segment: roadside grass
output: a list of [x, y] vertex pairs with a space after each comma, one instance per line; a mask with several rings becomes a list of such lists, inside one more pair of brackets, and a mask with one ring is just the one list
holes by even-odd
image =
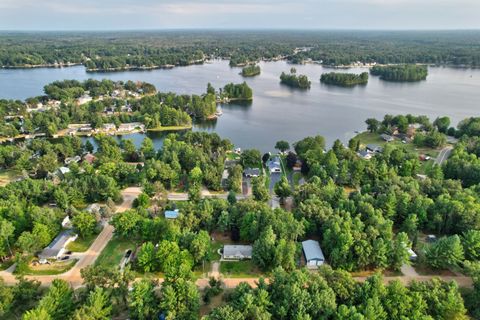
[[120, 263], [122, 258], [124, 255], [126, 250], [131, 249], [133, 252], [136, 246], [134, 242], [130, 240], [114, 237], [108, 243], [104, 249], [100, 254], [96, 260], [95, 265], [100, 265], [111, 268], [118, 267]]
[[245, 260], [241, 261], [222, 261], [220, 265], [220, 271], [225, 277], [234, 278], [243, 278], [258, 277], [262, 275], [259, 269], [255, 266], [251, 260]]
[[91, 245], [97, 237], [99, 233], [96, 233], [92, 235], [84, 238], [78, 237], [75, 241], [71, 242], [67, 245], [66, 249], [73, 252], [84, 252], [88, 250]]
[[27, 266], [26, 271], [25, 269], [24, 275], [58, 275], [64, 273], [68, 271], [76, 264], [78, 260], [76, 259], [75, 259], [63, 262], [55, 262], [54, 264], [50, 265], [39, 266], [38, 268], [32, 268], [31, 266]]

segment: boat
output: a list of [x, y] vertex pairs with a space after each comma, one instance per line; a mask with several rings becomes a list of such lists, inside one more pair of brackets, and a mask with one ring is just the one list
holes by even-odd
[[224, 112], [220, 109], [217, 109], [216, 113], [215, 114], [217, 117], [222, 115], [223, 113]]

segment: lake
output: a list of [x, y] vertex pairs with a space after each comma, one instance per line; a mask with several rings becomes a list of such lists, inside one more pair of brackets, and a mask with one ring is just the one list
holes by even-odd
[[[224, 114], [216, 121], [196, 124], [192, 130], [216, 132], [222, 137], [231, 139], [236, 146], [243, 148], [257, 148], [263, 151], [272, 151], [276, 141], [282, 139], [292, 143], [310, 135], [323, 135], [329, 145], [337, 138], [345, 142], [355, 135], [355, 131], [362, 131], [366, 129], [365, 118], [374, 117], [381, 119], [386, 114], [405, 114], [426, 115], [433, 119], [438, 116], [449, 116], [454, 124], [467, 117], [480, 115], [480, 69], [461, 69], [441, 67], [430, 67], [427, 80], [415, 83], [399, 83], [387, 82], [371, 76], [368, 85], [363, 87], [345, 88], [322, 85], [319, 80], [321, 73], [335, 71], [318, 65], [290, 65], [284, 61], [260, 63], [262, 75], [252, 78], [243, 78], [239, 73], [241, 68], [229, 68], [228, 61], [218, 60], [202, 65], [145, 71], [133, 71], [98, 73], [87, 73], [83, 66], [56, 69], [52, 68], [30, 69], [0, 69], [0, 98], [20, 99], [43, 94], [43, 86], [56, 80], [71, 79], [84, 80], [90, 78], [101, 79], [145, 81], [154, 84], [159, 91], [169, 91], [185, 94], [200, 94], [205, 91], [208, 82], [218, 89], [229, 82], [237, 83], [245, 81], [252, 87], [254, 94], [254, 101], [248, 105], [221, 105]], [[312, 82], [312, 89], [305, 91], [292, 89], [279, 84], [279, 76], [282, 71], [288, 72], [294, 66], [299, 74], [306, 74]], [[164, 134], [150, 134], [157, 146], [161, 146]], [[128, 135], [137, 145], [143, 140], [143, 134]], [[342, 71], [357, 73], [368, 71], [364, 68], [353, 68]]]

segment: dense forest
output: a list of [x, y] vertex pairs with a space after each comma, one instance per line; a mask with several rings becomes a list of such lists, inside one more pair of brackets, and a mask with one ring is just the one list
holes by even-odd
[[294, 63], [302, 63], [308, 60], [320, 61], [325, 65], [349, 65], [353, 63], [408, 64], [418, 63], [443, 64], [465, 66], [480, 66], [480, 33], [476, 31], [447, 31], [439, 32], [417, 31], [391, 32], [369, 31], [310, 31], [306, 32], [294, 31], [286, 32], [264, 31], [177, 31], [151, 32], [115, 32], [89, 33], [67, 32], [48, 32], [40, 33], [4, 32], [0, 34], [0, 66], [11, 67], [56, 66], [74, 64], [84, 64], [89, 71], [99, 71], [133, 69], [143, 69], [178, 66], [201, 63], [210, 58], [229, 58], [231, 66], [243, 66], [260, 60], [287, 59]]
[[242, 76], [247, 77], [252, 77], [260, 74], [261, 73], [261, 69], [260, 66], [256, 65], [250, 65], [243, 68], [242, 69], [242, 73], [241, 71]]
[[325, 73], [321, 75], [320, 81], [325, 84], [341, 86], [345, 87], [349, 87], [357, 85], [363, 85], [368, 83], [368, 73], [366, 72], [359, 74], [343, 73], [331, 72], [329, 73]]
[[306, 75], [298, 75], [296, 74], [296, 70], [295, 68], [291, 68], [290, 73], [288, 74], [284, 72], [280, 75], [280, 82], [283, 84], [293, 88], [304, 89], [310, 89], [311, 85], [310, 81]]
[[389, 81], [404, 82], [409, 82], [425, 80], [428, 74], [428, 70], [427, 66], [421, 65], [392, 65], [390, 66], [375, 66], [371, 68], [370, 72], [372, 75], [379, 76], [383, 80]]

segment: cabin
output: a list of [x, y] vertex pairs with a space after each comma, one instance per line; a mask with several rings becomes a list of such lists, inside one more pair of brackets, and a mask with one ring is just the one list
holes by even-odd
[[366, 146], [366, 150], [374, 153], [381, 153], [383, 150], [383, 148], [375, 144], [369, 144]]
[[244, 170], [243, 173], [244, 176], [250, 178], [255, 177], [259, 177], [260, 175], [260, 169], [258, 168], [248, 168]]
[[252, 257], [253, 247], [250, 245], [224, 245], [223, 250], [222, 258], [225, 260], [233, 260], [235, 261], [247, 259], [251, 259]]
[[325, 260], [325, 258], [321, 248], [319, 242], [314, 240], [307, 240], [302, 242], [302, 247], [306, 262], [306, 267], [310, 269], [317, 269], [319, 265], [320, 266], [324, 264]]
[[48, 259], [59, 259], [63, 255], [66, 250], [66, 246], [71, 242], [76, 240], [78, 236], [70, 230], [62, 231], [42, 252], [38, 256], [40, 264], [46, 264]]
[[179, 215], [179, 210], [177, 209], [173, 210], [166, 210], [164, 213], [166, 219], [177, 219]]

